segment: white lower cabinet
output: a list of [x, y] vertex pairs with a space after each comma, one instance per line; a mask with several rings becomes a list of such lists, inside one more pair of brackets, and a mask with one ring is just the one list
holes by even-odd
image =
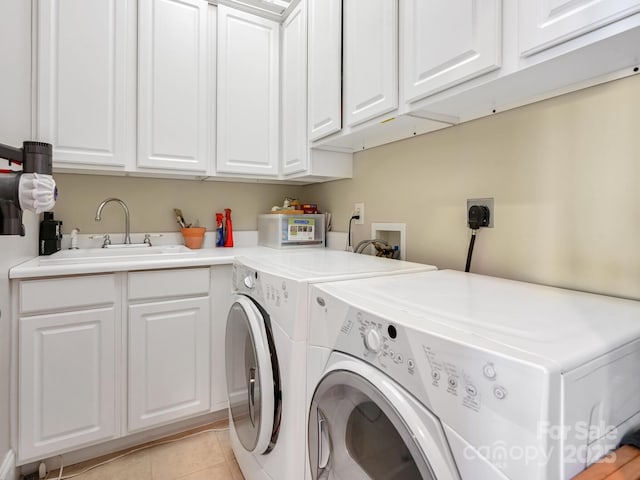
[[[18, 375], [15, 383], [17, 416], [18, 464], [32, 462], [118, 438], [124, 435], [226, 408], [223, 372], [223, 352], [212, 352], [213, 337], [223, 335], [229, 294], [230, 274], [228, 267], [197, 267], [191, 268], [116, 273], [15, 281], [12, 287], [16, 295], [17, 348]], [[228, 282], [225, 286], [216, 285], [214, 299], [224, 311], [212, 317], [211, 290], [212, 278]], [[213, 271], [221, 271], [222, 275], [214, 276]]]
[[211, 411], [218, 411], [226, 409], [228, 403], [226, 383], [225, 352], [225, 339], [227, 315], [232, 304], [232, 297], [229, 290], [232, 284], [233, 270], [231, 265], [219, 265], [211, 268], [211, 296], [212, 300], [211, 325]]
[[210, 275], [209, 268], [184, 269], [132, 272], [128, 274], [128, 355], [127, 362], [128, 384], [127, 396], [128, 416], [127, 429], [131, 432], [159, 425], [208, 411], [210, 407]]
[[120, 318], [115, 275], [92, 276], [22, 282], [19, 289], [20, 309], [18, 336], [19, 386], [19, 443], [18, 456], [21, 463], [117, 437], [119, 433], [117, 419], [117, 358], [116, 329]]
[[56, 452], [110, 439], [116, 437], [115, 392], [115, 346], [114, 337], [115, 309], [111, 306], [97, 309], [42, 315], [20, 320], [20, 455], [22, 459], [46, 457]]
[[200, 297], [129, 306], [128, 391], [128, 431], [134, 431], [170, 422], [189, 416], [207, 412], [210, 405], [210, 374], [209, 353], [210, 349], [209, 318], [209, 297]]

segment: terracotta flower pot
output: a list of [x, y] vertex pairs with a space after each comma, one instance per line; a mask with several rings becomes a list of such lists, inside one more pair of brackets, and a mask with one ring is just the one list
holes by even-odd
[[188, 228], [182, 228], [181, 230], [183, 237], [184, 241], [184, 245], [192, 249], [197, 249], [201, 248], [204, 239], [206, 228], [202, 227], [192, 227]]

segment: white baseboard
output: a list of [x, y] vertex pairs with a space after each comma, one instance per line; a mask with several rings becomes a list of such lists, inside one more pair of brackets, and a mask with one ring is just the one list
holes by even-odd
[[18, 480], [18, 474], [16, 468], [15, 459], [15, 455], [13, 450], [9, 450], [6, 455], [3, 462], [0, 466], [0, 480]]

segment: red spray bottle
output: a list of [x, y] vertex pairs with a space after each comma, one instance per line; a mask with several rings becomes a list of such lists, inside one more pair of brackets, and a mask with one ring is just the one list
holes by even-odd
[[225, 234], [225, 238], [224, 247], [233, 247], [234, 243], [233, 242], [233, 235], [232, 226], [231, 213], [231, 209], [224, 209], [225, 215], [224, 228]]
[[224, 232], [223, 213], [216, 213], [216, 247], [224, 247]]

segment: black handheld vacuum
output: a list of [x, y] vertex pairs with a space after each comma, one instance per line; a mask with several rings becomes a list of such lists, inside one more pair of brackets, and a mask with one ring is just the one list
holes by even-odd
[[0, 158], [8, 160], [10, 164], [22, 165], [22, 170], [0, 169], [0, 235], [25, 235], [25, 230], [22, 221], [22, 214], [24, 209], [39, 213], [50, 210], [54, 207], [57, 196], [57, 190], [52, 175], [52, 144], [32, 141], [25, 141], [22, 148], [17, 148], [6, 145], [0, 143]]

